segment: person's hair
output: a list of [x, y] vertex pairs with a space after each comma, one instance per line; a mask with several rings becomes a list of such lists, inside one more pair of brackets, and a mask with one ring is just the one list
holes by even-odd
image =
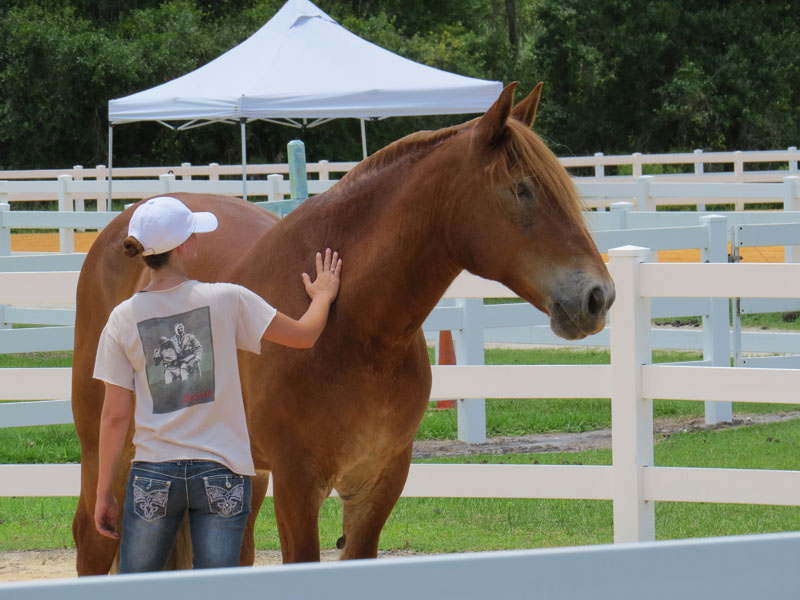
[[[167, 264], [172, 251], [171, 250], [163, 253], [142, 256], [143, 260], [148, 267], [154, 270], [158, 270]], [[135, 257], [144, 251], [143, 245], [134, 237], [128, 235], [123, 242], [123, 250], [126, 255], [130, 257]]]

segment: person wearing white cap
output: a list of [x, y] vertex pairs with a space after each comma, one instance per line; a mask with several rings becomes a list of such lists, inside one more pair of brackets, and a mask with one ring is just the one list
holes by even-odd
[[[227, 283], [202, 283], [188, 278], [187, 265], [196, 255], [199, 234], [217, 229], [217, 217], [211, 212], [193, 212], [177, 198], [164, 196], [139, 204], [130, 221], [124, 251], [130, 257], [141, 255], [151, 276], [148, 286], [114, 308], [101, 334], [93, 376], [106, 384], [100, 429], [99, 460], [95, 525], [100, 535], [121, 540], [119, 573], [162, 570], [180, 524], [188, 510], [195, 568], [237, 566], [251, 499], [250, 476], [255, 475], [238, 371], [237, 349], [259, 353], [262, 339], [297, 348], [311, 348], [326, 325], [330, 305], [338, 295], [342, 264], [337, 252], [316, 253], [316, 278], [301, 274], [311, 304], [298, 321], [278, 312], [261, 297], [241, 286]], [[123, 509], [121, 533], [116, 530], [120, 510], [111, 488], [132, 419], [134, 423], [133, 443], [135, 448]]]

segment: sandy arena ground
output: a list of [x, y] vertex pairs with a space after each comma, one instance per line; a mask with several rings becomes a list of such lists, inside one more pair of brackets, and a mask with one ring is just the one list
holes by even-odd
[[[59, 235], [54, 233], [38, 233], [36, 234], [15, 234], [11, 236], [11, 250], [15, 252], [59, 252]], [[758, 247], [742, 249], [743, 262], [783, 262], [783, 246], [775, 247]], [[700, 250], [685, 250], [683, 251], [662, 251], [658, 253], [660, 262], [700, 262]], [[75, 232], [75, 252], [87, 252], [98, 234], [89, 232]], [[604, 259], [608, 259], [604, 254]]]

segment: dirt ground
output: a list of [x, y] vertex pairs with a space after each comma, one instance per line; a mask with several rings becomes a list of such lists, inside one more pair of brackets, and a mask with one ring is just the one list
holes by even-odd
[[[11, 236], [11, 250], [15, 252], [59, 252], [59, 236], [55, 233], [40, 233], [38, 234], [15, 234]], [[783, 246], [775, 247], [757, 247], [740, 249], [744, 262], [783, 262]], [[682, 251], [662, 251], [658, 252], [659, 262], [700, 262], [700, 250], [684, 250]], [[75, 232], [75, 252], [87, 252], [98, 234], [89, 232]]]
[[[77, 577], [75, 566], [75, 549], [58, 549], [15, 552], [0, 552], [0, 593], [4, 582], [25, 581], [48, 579], [61, 579]], [[256, 551], [255, 566], [281, 565], [281, 556], [279, 551]], [[412, 552], [392, 551], [379, 553], [379, 558], [407, 556], [413, 556]], [[322, 554], [322, 561], [332, 561], [338, 559], [339, 550], [324, 550]]]

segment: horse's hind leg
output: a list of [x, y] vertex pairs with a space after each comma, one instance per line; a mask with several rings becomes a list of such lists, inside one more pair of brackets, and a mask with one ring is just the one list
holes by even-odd
[[239, 564], [242, 566], [252, 566], [255, 558], [255, 547], [254, 532], [255, 522], [266, 495], [269, 479], [269, 471], [259, 471], [256, 476], [252, 477], [252, 499], [251, 503], [252, 511], [248, 519], [243, 538], [242, 547]]
[[349, 481], [346, 476], [339, 490], [343, 503], [343, 537], [336, 546], [342, 548], [341, 559], [375, 558], [377, 556], [379, 537], [384, 525], [402, 492], [407, 478], [410, 463], [412, 444], [406, 450], [390, 460], [377, 475], [370, 477], [369, 482], [359, 482], [356, 477]]

